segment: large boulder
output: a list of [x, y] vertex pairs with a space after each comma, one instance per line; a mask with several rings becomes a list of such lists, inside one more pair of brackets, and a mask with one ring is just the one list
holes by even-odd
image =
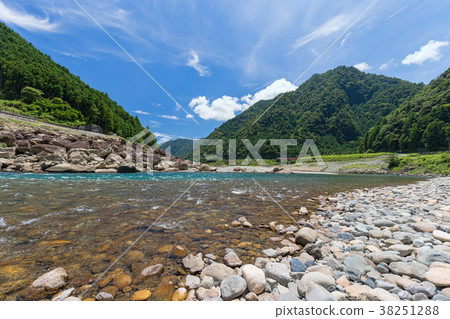
[[65, 270], [61, 267], [59, 267], [43, 275], [37, 279], [32, 283], [32, 288], [44, 289], [46, 290], [53, 291], [63, 287], [65, 284], [68, 277], [68, 276]]
[[247, 287], [247, 284], [245, 280], [240, 276], [236, 275], [232, 275], [223, 280], [220, 285], [221, 292], [221, 296], [223, 300], [231, 300], [240, 296], [244, 293]]
[[184, 267], [191, 273], [195, 273], [199, 272], [203, 269], [205, 265], [201, 255], [197, 255], [195, 256], [191, 254], [183, 258], [182, 262]]
[[224, 264], [220, 263], [213, 263], [202, 270], [200, 277], [202, 280], [207, 276], [211, 276], [214, 280], [215, 284], [219, 284], [224, 280], [230, 276], [234, 274], [234, 270]]
[[301, 245], [304, 246], [308, 244], [309, 243], [313, 243], [317, 240], [317, 236], [318, 236], [316, 231], [312, 229], [307, 227], [302, 227], [295, 235], [295, 239], [296, 243]]
[[285, 286], [291, 281], [291, 277], [289, 272], [289, 268], [287, 265], [282, 263], [268, 262], [265, 266], [265, 273], [266, 277], [276, 280], [279, 283]]
[[247, 283], [247, 288], [248, 286], [249, 291], [259, 294], [263, 292], [265, 288], [266, 283], [264, 271], [261, 269], [253, 265], [249, 264], [242, 266], [242, 274]]

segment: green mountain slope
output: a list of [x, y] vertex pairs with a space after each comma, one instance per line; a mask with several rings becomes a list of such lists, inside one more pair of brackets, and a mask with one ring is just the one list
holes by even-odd
[[432, 81], [419, 92], [405, 102], [371, 129], [365, 136], [362, 145], [365, 150], [405, 151], [409, 152], [416, 151], [435, 151], [448, 149], [450, 136], [450, 68], [436, 79]]
[[161, 145], [160, 146], [161, 149], [168, 151], [170, 150], [170, 154], [171, 154], [177, 157], [184, 158], [191, 152], [193, 151], [193, 140], [189, 139], [183, 139], [179, 139], [173, 140], [166, 142]]
[[[68, 69], [56, 63], [47, 55], [39, 51], [19, 35], [2, 23], [0, 23], [0, 98], [6, 100], [20, 100], [19, 102], [9, 103], [8, 107], [20, 109], [23, 113], [51, 119], [57, 122], [76, 125], [82, 122], [99, 125], [107, 132], [115, 133], [124, 137], [130, 137], [141, 131], [143, 128], [138, 118], [130, 115], [119, 105], [108, 97], [108, 95], [91, 88], [78, 77], [70, 73]], [[25, 96], [28, 101], [24, 101], [24, 95], [22, 91], [26, 86], [39, 90]]]
[[[376, 123], [395, 109], [406, 99], [420, 90], [424, 84], [415, 84], [395, 78], [361, 72], [355, 68], [342, 66], [322, 74], [315, 74], [295, 91], [284, 94], [253, 126], [252, 124], [267, 108], [276, 98], [271, 101], [260, 101], [234, 118], [224, 123], [207, 137], [222, 139], [250, 139], [254, 144], [259, 139], [297, 139], [301, 145], [305, 139], [313, 138], [323, 154], [338, 154], [354, 152], [358, 151], [361, 138]], [[267, 158], [275, 158], [279, 156], [279, 146], [270, 146], [267, 142], [260, 148], [260, 154]], [[243, 144], [238, 141], [237, 146], [237, 158], [244, 158], [248, 153]], [[289, 156], [298, 156], [301, 146], [296, 147], [289, 147]]]

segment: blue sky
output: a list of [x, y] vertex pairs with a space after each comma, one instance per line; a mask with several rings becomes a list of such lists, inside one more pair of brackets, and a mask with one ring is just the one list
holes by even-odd
[[[82, 10], [74, 0], [0, 0], [0, 19], [33, 44], [93, 87], [107, 93], [133, 115], [138, 114], [142, 123], [156, 133], [160, 141], [179, 137], [198, 138], [205, 137], [225, 120], [238, 114], [260, 99], [268, 99], [282, 92], [292, 90], [315, 73], [321, 73], [340, 65], [353, 65], [364, 71], [398, 77], [415, 82], [427, 83], [450, 66], [450, 29], [448, 21], [450, 2], [445, 0], [394, 0], [314, 1], [292, 0], [279, 1], [265, 0], [228, 1], [210, 0], [135, 0], [76, 0], [96, 21], [180, 104], [181, 108], [149, 77]], [[310, 65], [320, 56], [316, 64]]]

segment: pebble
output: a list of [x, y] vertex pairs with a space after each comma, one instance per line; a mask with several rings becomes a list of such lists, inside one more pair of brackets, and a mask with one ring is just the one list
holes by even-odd
[[132, 301], [143, 301], [148, 300], [151, 296], [151, 292], [148, 290], [139, 290], [134, 293], [131, 298]]
[[195, 256], [191, 254], [182, 259], [183, 266], [192, 274], [199, 272], [204, 268], [205, 264], [203, 260], [199, 254]]

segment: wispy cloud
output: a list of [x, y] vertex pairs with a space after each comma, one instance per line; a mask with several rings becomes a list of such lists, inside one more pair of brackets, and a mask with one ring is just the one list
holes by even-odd
[[178, 120], [180, 119], [176, 116], [164, 115], [156, 115], [159, 117], [172, 120]]
[[201, 64], [200, 65], [200, 60], [198, 55], [197, 52], [193, 51], [190, 52], [191, 55], [189, 59], [188, 60], [186, 65], [193, 68], [198, 72], [201, 77], [207, 77], [211, 76], [211, 73], [208, 67]]
[[351, 16], [346, 14], [341, 14], [329, 20], [314, 31], [307, 35], [297, 39], [293, 45], [291, 51], [287, 54], [291, 54], [297, 50], [301, 47], [313, 41], [318, 40], [325, 37], [340, 31], [344, 29], [350, 22]]
[[360, 62], [362, 63], [355, 64], [354, 67], [361, 71], [367, 71], [371, 69], [372, 68], [369, 64], [365, 62]]
[[378, 68], [381, 70], [386, 70], [394, 64], [395, 59], [391, 58], [393, 59], [391, 59], [387, 62], [383, 64]]
[[22, 10], [15, 8], [6, 6], [4, 2], [0, 0], [0, 19], [4, 22], [13, 24], [29, 31], [35, 31], [56, 32], [58, 29], [58, 24], [50, 21], [49, 17], [42, 18], [27, 13]]
[[449, 45], [450, 43], [445, 41], [446, 42], [440, 41], [430, 40], [427, 44], [421, 47], [420, 50], [416, 51], [413, 53], [408, 55], [402, 60], [402, 64], [406, 65], [415, 64], [421, 65], [427, 61], [439, 61], [442, 57], [441, 48]]
[[283, 78], [275, 81], [263, 89], [257, 92], [253, 95], [249, 94], [240, 98], [228, 96], [223, 96], [210, 102], [211, 101], [204, 96], [200, 96], [191, 100], [189, 105], [193, 110], [197, 114], [203, 119], [208, 120], [213, 119], [219, 121], [224, 121], [235, 117], [236, 112], [241, 112], [258, 102], [262, 100], [268, 100], [273, 98], [282, 93], [295, 90], [297, 87], [292, 85], [292, 83]]
[[134, 113], [142, 115], [150, 115], [152, 114], [141, 110], [136, 110], [132, 112], [134, 112]]

